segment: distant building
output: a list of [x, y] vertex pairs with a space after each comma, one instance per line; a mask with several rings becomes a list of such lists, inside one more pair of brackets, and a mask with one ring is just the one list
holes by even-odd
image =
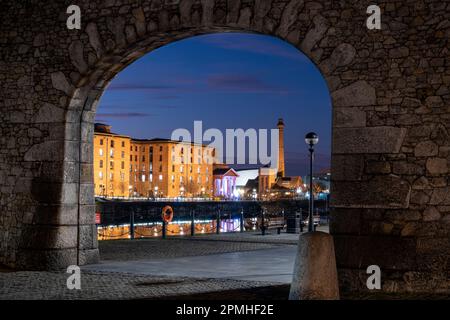
[[93, 167], [94, 173], [94, 187], [95, 195], [107, 197], [125, 197], [129, 195], [130, 176], [129, 169], [130, 165], [129, 152], [132, 139], [128, 136], [116, 134], [111, 132], [111, 126], [103, 124], [96, 124], [94, 138], [94, 163]]
[[129, 137], [112, 133], [110, 125], [96, 124], [94, 138], [94, 176], [95, 192], [96, 196], [119, 197], [162, 197], [166, 198], [187, 197], [200, 197], [213, 196], [213, 175], [214, 149], [207, 146], [164, 139], [153, 139], [149, 140], [133, 139]]
[[215, 168], [213, 172], [214, 180], [214, 196], [219, 197], [225, 199], [232, 199], [237, 197], [236, 190], [236, 180], [239, 176], [237, 172], [233, 169], [222, 165]]

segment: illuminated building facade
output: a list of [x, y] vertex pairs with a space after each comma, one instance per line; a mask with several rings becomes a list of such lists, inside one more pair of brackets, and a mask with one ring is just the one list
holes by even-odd
[[162, 139], [141, 140], [113, 133], [110, 126], [102, 124], [96, 124], [94, 138], [94, 173], [95, 195], [106, 197], [140, 197], [163, 198], [190, 197], [209, 197], [213, 195], [213, 166], [215, 154], [214, 149], [208, 146]]
[[111, 127], [103, 124], [96, 124], [94, 138], [94, 163], [93, 167], [94, 171], [94, 183], [95, 195], [106, 197], [124, 197], [128, 196], [130, 183], [129, 178], [129, 151], [131, 143], [130, 137], [111, 133]]
[[164, 139], [152, 139], [150, 140], [132, 140], [131, 144], [130, 159], [130, 177], [133, 196], [139, 196], [157, 198], [198, 197], [210, 197], [213, 193], [213, 175], [214, 149], [207, 146]]
[[236, 190], [236, 180], [239, 175], [235, 170], [226, 166], [219, 166], [214, 168], [214, 196], [219, 197], [225, 199], [232, 199], [237, 197]]

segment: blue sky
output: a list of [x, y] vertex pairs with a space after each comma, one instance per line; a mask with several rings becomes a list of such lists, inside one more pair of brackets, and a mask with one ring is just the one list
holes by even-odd
[[286, 166], [287, 175], [301, 175], [307, 173], [307, 148], [303, 138], [308, 131], [316, 131], [321, 138], [317, 149], [317, 169], [328, 167], [331, 147], [331, 105], [329, 93], [325, 81], [319, 71], [311, 61], [294, 47], [283, 41], [273, 37], [251, 34], [222, 33], [194, 37], [169, 44], [144, 56], [118, 74], [105, 92], [98, 107], [96, 121], [111, 124], [115, 132], [138, 138], [169, 138], [173, 130], [179, 128], [193, 129], [194, 120], [202, 120], [204, 129], [217, 128], [222, 130], [240, 128], [275, 129], [278, 118], [283, 117], [285, 122]]

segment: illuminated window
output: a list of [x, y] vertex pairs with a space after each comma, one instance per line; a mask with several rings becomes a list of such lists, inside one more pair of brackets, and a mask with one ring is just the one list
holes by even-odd
[[152, 182], [153, 182], [153, 174], [149, 174], [149, 181]]
[[109, 176], [111, 177], [109, 177], [111, 181], [112, 179], [113, 181], [113, 173], [109, 173], [111, 174]]
[[180, 172], [183, 173], [184, 167], [182, 166], [180, 166]]
[[143, 174], [141, 177], [141, 181], [144, 182], [146, 181], [146, 176]]
[[114, 149], [111, 149], [110, 152], [110, 156], [113, 157], [114, 157]]
[[100, 180], [103, 180], [103, 172], [101, 171], [100, 170], [99, 175]]
[[103, 149], [99, 149], [99, 155], [102, 156], [103, 156]]
[[159, 176], [159, 181], [162, 181], [163, 180], [163, 176], [161, 173]]
[[197, 173], [200, 174], [201, 170], [201, 168], [199, 167], [197, 167]]
[[171, 181], [174, 182], [175, 181], [175, 177], [173, 174], [171, 177]]

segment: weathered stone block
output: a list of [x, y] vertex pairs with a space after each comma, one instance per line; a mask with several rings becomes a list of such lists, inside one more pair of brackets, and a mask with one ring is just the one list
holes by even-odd
[[445, 174], [449, 172], [448, 171], [447, 159], [443, 158], [432, 158], [427, 160], [426, 167], [428, 172], [433, 175]]
[[376, 104], [376, 90], [365, 81], [358, 81], [348, 86], [338, 90], [332, 93], [333, 107], [358, 107], [374, 105]]
[[334, 235], [337, 264], [338, 268], [359, 268], [363, 266], [367, 267], [373, 265], [377, 265], [382, 269], [397, 269], [401, 270], [415, 265], [415, 260], [416, 244], [415, 239], [406, 238], [391, 236], [388, 237], [380, 235], [376, 236], [362, 236], [340, 235]]
[[332, 188], [333, 192], [331, 198], [331, 206], [341, 208], [347, 207], [348, 208], [405, 208], [408, 206], [411, 189], [409, 183], [394, 175], [378, 176], [368, 181], [355, 181], [351, 182], [341, 181], [336, 181], [332, 182]]
[[450, 205], [450, 187], [445, 187], [447, 188], [435, 188], [432, 193], [430, 203], [432, 205]]
[[393, 127], [372, 127], [368, 128], [336, 128], [334, 132], [333, 143], [333, 152], [336, 154], [385, 153], [399, 153], [401, 147], [406, 133], [406, 129]]
[[433, 142], [431, 141], [423, 141], [425, 142], [421, 142], [416, 146], [414, 151], [415, 157], [432, 157], [437, 155], [439, 150], [438, 146]]
[[421, 166], [414, 163], [410, 163], [405, 161], [395, 161], [393, 164], [393, 172], [394, 174], [403, 175], [415, 175], [419, 176], [423, 174], [425, 169]]
[[334, 113], [334, 127], [349, 127], [353, 128], [358, 127], [366, 127], [366, 112], [362, 111], [357, 108], [336, 108], [333, 113]]
[[43, 250], [76, 248], [77, 244], [77, 226], [67, 226], [25, 225], [25, 231], [22, 236], [21, 248]]
[[332, 169], [333, 175], [332, 179], [335, 181], [347, 181], [360, 180], [363, 172], [364, 166], [364, 160], [363, 156], [357, 155], [333, 155], [332, 160]]
[[24, 249], [20, 250], [16, 264], [16, 268], [20, 270], [44, 270], [48, 271], [55, 270], [65, 270], [69, 265], [78, 265], [77, 256], [77, 248], [72, 249], [50, 250], [30, 250]]

